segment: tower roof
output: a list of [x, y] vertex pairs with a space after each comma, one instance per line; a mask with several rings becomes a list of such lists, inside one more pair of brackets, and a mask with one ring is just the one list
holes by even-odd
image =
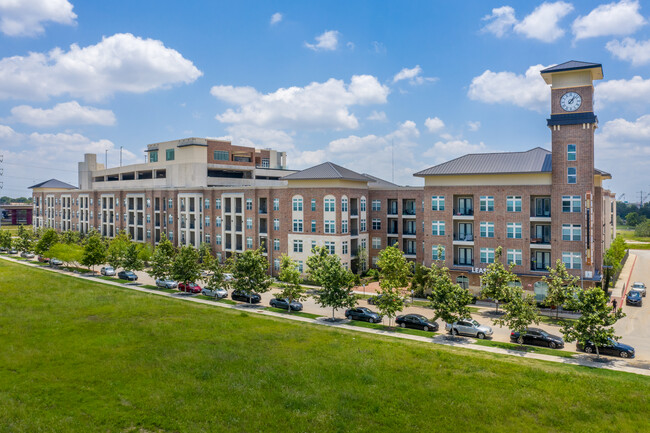
[[78, 189], [74, 186], [56, 179], [51, 179], [46, 181], [45, 181], [32, 186], [28, 187], [29, 189], [40, 188], [44, 188], [67, 189]]
[[572, 60], [541, 70], [540, 72], [547, 84], [551, 84], [551, 76], [552, 74], [583, 70], [591, 70], [592, 80], [598, 80], [603, 78], [602, 64], [598, 63], [585, 62], [573, 60]]
[[283, 177], [282, 180], [313, 180], [328, 179], [347, 180], [368, 182], [372, 180], [365, 176], [331, 162], [326, 162]]

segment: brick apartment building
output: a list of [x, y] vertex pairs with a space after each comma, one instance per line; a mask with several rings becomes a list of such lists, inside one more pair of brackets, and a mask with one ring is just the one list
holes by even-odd
[[494, 259], [496, 247], [503, 247], [503, 260], [512, 263], [525, 288], [543, 296], [545, 288], [540, 279], [558, 258], [564, 261], [571, 272], [582, 277], [587, 286], [600, 281], [603, 255], [615, 233], [615, 195], [603, 188], [603, 181], [612, 176], [594, 167], [594, 132], [598, 122], [593, 112], [593, 80], [602, 78], [602, 65], [572, 61], [542, 71], [542, 76], [551, 87], [551, 117], [546, 121], [552, 135], [552, 151], [539, 148], [518, 152], [467, 155], [414, 174], [424, 179], [424, 187], [404, 187], [327, 162], [301, 171], [287, 170], [285, 153], [232, 145], [226, 141], [192, 138], [148, 145], [148, 163], [108, 168], [97, 162], [96, 155], [86, 154], [79, 166], [79, 188], [53, 179], [33, 186], [34, 226], [86, 232], [93, 227], [109, 238], [126, 229], [135, 241], [156, 244], [164, 231], [176, 246], [209, 243], [220, 260], [234, 253], [262, 246], [275, 274], [279, 268], [281, 253], [289, 254], [303, 267], [314, 245], [324, 246], [340, 257], [345, 266], [355, 269], [360, 246], [368, 251], [370, 265], [375, 264], [380, 250], [397, 241], [408, 259], [429, 265], [435, 260], [444, 260], [456, 281], [468, 287], [480, 288], [480, 276]]

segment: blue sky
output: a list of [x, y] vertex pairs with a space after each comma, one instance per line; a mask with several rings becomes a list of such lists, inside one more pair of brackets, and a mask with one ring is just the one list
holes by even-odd
[[605, 79], [596, 85], [596, 111], [600, 123], [596, 135], [596, 165], [614, 176], [605, 185], [633, 202], [641, 189], [650, 191], [650, 4], [636, 1], [600, 2], [586, 1], [529, 2], [469, 1], [357, 2], [150, 1], [0, 0], [0, 152], [4, 157], [1, 195], [28, 195], [27, 186], [53, 177], [76, 184], [76, 165], [86, 151], [108, 156], [109, 167], [119, 164], [119, 147], [123, 147], [124, 164], [144, 161], [143, 149], [150, 143], [193, 136], [231, 138], [234, 143], [287, 150], [290, 168], [304, 168], [327, 160], [391, 180], [393, 155], [396, 183], [421, 185], [411, 173], [470, 152], [517, 151], [550, 146], [550, 133], [546, 126], [550, 92], [538, 73], [541, 68], [573, 59], [603, 63]]

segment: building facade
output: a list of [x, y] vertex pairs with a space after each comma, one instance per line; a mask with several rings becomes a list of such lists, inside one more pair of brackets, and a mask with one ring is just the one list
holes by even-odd
[[262, 247], [275, 274], [279, 270], [280, 256], [286, 253], [297, 261], [302, 271], [313, 246], [322, 246], [341, 257], [342, 264], [357, 271], [359, 254], [367, 251], [368, 265], [374, 265], [382, 248], [398, 243], [408, 259], [428, 265], [441, 260], [449, 267], [456, 282], [468, 287], [480, 288], [480, 278], [488, 264], [494, 262], [497, 247], [503, 247], [502, 261], [512, 264], [526, 289], [544, 292], [540, 279], [559, 258], [588, 284], [600, 282], [603, 254], [615, 234], [616, 211], [614, 195], [603, 188], [603, 181], [612, 176], [594, 167], [594, 131], [598, 123], [593, 111], [593, 80], [602, 78], [602, 65], [573, 61], [544, 70], [541, 75], [551, 87], [551, 115], [547, 122], [552, 138], [551, 150], [536, 148], [522, 152], [467, 155], [414, 174], [424, 179], [424, 187], [404, 187], [327, 162], [301, 171], [287, 170], [285, 153], [231, 145], [226, 141], [192, 138], [148, 145], [146, 163], [106, 169], [89, 153], [79, 165], [79, 188], [53, 180], [34, 185], [34, 226], [86, 232], [93, 228], [110, 238], [125, 229], [135, 241], [156, 244], [163, 232], [176, 245], [210, 244], [219, 260], [247, 249]]

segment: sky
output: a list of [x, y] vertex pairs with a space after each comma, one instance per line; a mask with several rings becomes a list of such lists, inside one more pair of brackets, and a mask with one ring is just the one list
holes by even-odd
[[289, 169], [302, 169], [327, 161], [406, 185], [423, 185], [415, 172], [468, 153], [522, 151], [537, 147], [550, 148], [551, 134], [545, 123], [550, 111], [550, 90], [538, 73], [542, 68], [572, 60], [602, 63], [605, 79], [595, 83], [596, 113], [600, 121], [596, 134], [596, 166], [614, 176], [604, 184], [624, 200], [639, 201], [639, 191], [650, 191], [650, 2], [623, 0], [616, 2], [574, 1], [408, 1], [186, 1], [0, 0], [0, 195], [30, 196], [29, 186], [54, 177], [77, 186], [77, 165], [85, 153], [95, 153], [111, 167], [123, 164], [144, 162], [146, 144], [191, 137], [228, 138], [235, 144], [287, 151]]

